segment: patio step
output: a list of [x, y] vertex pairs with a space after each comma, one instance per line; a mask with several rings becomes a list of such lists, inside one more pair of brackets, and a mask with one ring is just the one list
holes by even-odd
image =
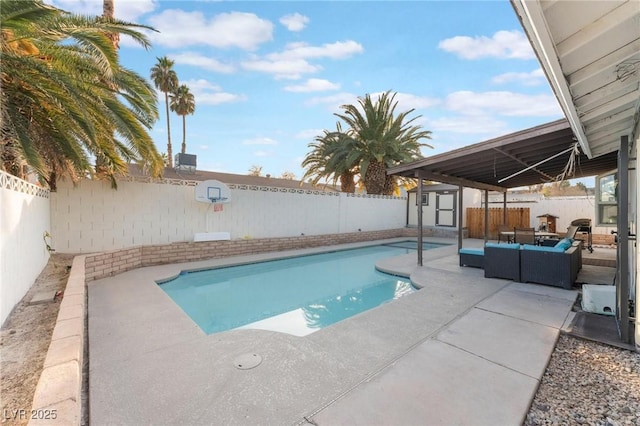
[[615, 259], [611, 259], [591, 258], [583, 257], [582, 261], [583, 265], [587, 265], [600, 266], [616, 268], [616, 261]]

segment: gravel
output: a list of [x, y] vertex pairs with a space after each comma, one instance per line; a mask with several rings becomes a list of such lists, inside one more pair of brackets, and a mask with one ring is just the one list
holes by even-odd
[[577, 425], [620, 426], [629, 425], [640, 426], [640, 354], [598, 343], [584, 340], [565, 335], [561, 335], [525, 420], [524, 425]]

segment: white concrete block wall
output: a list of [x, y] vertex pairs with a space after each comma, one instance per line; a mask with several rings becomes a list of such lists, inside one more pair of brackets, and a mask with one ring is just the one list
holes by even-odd
[[[610, 230], [616, 230], [617, 226], [607, 227], [599, 227], [595, 226], [595, 200], [593, 196], [588, 197], [584, 197], [562, 197], [543, 199], [536, 202], [522, 203], [508, 203], [508, 208], [517, 208], [521, 207], [530, 208], [530, 225], [536, 228], [540, 225], [537, 216], [545, 214], [551, 214], [558, 217], [556, 220], [556, 231], [564, 233], [574, 219], [587, 218], [591, 219], [592, 227], [592, 233], [597, 234], [610, 234]], [[492, 207], [497, 206], [492, 204]]]
[[340, 194], [340, 207], [344, 214], [340, 219], [339, 228], [337, 232], [342, 233], [359, 231], [367, 231], [402, 228], [406, 226], [406, 199], [384, 198], [376, 198], [364, 196], [350, 196], [347, 194]]
[[327, 234], [339, 232], [337, 224], [339, 211], [340, 197], [336, 196], [294, 193], [277, 191], [247, 190], [231, 189], [232, 202], [223, 205], [224, 212], [214, 212], [213, 206], [200, 203], [196, 203], [199, 209], [206, 212], [208, 229], [204, 229], [200, 232], [231, 232], [231, 239], [244, 238], [284, 237], [290, 236]]
[[0, 171], [0, 324], [4, 322], [13, 308], [24, 296], [48, 262], [49, 256], [43, 237], [45, 232], [50, 232], [50, 221], [49, 192], [32, 184]]
[[60, 182], [57, 193], [52, 193], [52, 231], [56, 250], [66, 253], [88, 253], [151, 244], [165, 244], [182, 241], [193, 241], [194, 234], [208, 232], [230, 232], [232, 239], [331, 234], [335, 233], [392, 229], [404, 227], [406, 218], [406, 199], [397, 199], [373, 197], [355, 197], [344, 194], [325, 195], [263, 187], [231, 190], [231, 202], [223, 205], [222, 211], [214, 211], [213, 205], [195, 201], [195, 187], [178, 185], [134, 182], [119, 182], [117, 190], [112, 190], [107, 182], [93, 181], [82, 181], [75, 187], [69, 183]]

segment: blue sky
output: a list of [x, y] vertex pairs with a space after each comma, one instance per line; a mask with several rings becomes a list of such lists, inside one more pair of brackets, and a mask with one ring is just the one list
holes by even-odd
[[[416, 122], [434, 134], [422, 154], [429, 156], [561, 118], [562, 113], [508, 1], [371, 1], [258, 1], [204, 1], [115, 0], [117, 18], [154, 27], [160, 32], [149, 34], [153, 46], [148, 52], [126, 40], [121, 40], [121, 63], [148, 78], [157, 57], [166, 56], [174, 60], [180, 82], [189, 86], [196, 99], [196, 114], [187, 117], [187, 152], [198, 155], [198, 169], [245, 174], [252, 165], [263, 166], [263, 172], [277, 177], [287, 170], [300, 179], [304, 173], [300, 163], [309, 150], [307, 146], [324, 129], [335, 129], [335, 112], [340, 112], [340, 105], [357, 103], [357, 97], [391, 90], [398, 93], [398, 112], [415, 108], [414, 115], [422, 115]], [[48, 0], [64, 10], [88, 14], [102, 14], [102, 0]], [[161, 117], [150, 132], [160, 152], [166, 152], [166, 120], [162, 93], [158, 95]], [[173, 113], [170, 118], [174, 153], [179, 151], [182, 138], [182, 119]]]

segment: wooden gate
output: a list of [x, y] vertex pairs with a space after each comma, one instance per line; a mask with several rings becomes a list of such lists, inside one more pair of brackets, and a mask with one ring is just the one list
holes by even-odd
[[[469, 238], [484, 238], [484, 208], [466, 208], [466, 226], [468, 229], [468, 234]], [[507, 225], [511, 228], [523, 228], [530, 227], [530, 208], [507, 208]], [[504, 224], [502, 208], [489, 208], [489, 216], [488, 220], [489, 228], [489, 239], [498, 239], [498, 225]]]

